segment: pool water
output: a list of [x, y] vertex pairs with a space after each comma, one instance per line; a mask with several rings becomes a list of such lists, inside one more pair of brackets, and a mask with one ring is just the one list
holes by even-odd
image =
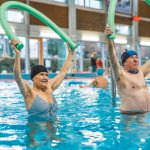
[[116, 100], [116, 106], [112, 105], [111, 99], [110, 88], [110, 84], [107, 90], [105, 90], [89, 87], [91, 88], [80, 89], [77, 85], [83, 82], [89, 82], [89, 79], [85, 79], [83, 80], [65, 80], [61, 85], [54, 93], [59, 107], [58, 116], [58, 120], [54, 123], [44, 122], [46, 123], [40, 123], [28, 122], [27, 118], [27, 114], [23, 100], [23, 99], [15, 82], [7, 80], [5, 81], [0, 81], [1, 86], [0, 87], [0, 150], [35, 150], [33, 149], [42, 150], [108, 150], [146, 150], [150, 149], [150, 113], [145, 116], [140, 115], [128, 116], [120, 114], [120, 102], [118, 97]]

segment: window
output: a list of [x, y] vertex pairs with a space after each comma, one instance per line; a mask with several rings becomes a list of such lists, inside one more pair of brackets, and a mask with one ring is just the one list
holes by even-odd
[[3, 49], [4, 51], [3, 46], [4, 48], [3, 43], [3, 36], [0, 36], [0, 58], [3, 54]]
[[103, 7], [103, 1], [101, 0], [77, 0], [75, 1], [76, 5], [87, 7], [97, 9], [102, 9]]
[[[10, 46], [8, 37], [5, 35], [0, 35], [0, 58], [1, 56], [0, 62], [1, 66], [0, 64], [0, 72], [2, 73], [6, 72], [4, 73], [11, 73], [13, 72], [13, 68], [15, 56], [15, 54], [14, 50], [12, 50], [11, 46]], [[25, 42], [26, 38], [24, 37], [19, 37], [19, 38], [24, 45], [24, 47], [21, 51], [21, 68], [24, 73], [25, 68], [24, 70], [25, 66], [25, 45], [26, 47]]]
[[150, 49], [149, 51], [150, 47], [150, 46], [142, 46], [140, 47], [141, 51], [141, 57], [142, 61], [141, 59], [142, 65], [147, 62], [150, 58]]
[[22, 42], [24, 46], [23, 49], [21, 49], [20, 57], [24, 59], [25, 59], [25, 55], [26, 45], [26, 38], [24, 37], [18, 37], [21, 42]]
[[130, 26], [126, 25], [116, 25], [116, 33], [118, 34], [127, 35], [131, 35], [131, 30]]
[[[90, 63], [91, 54], [94, 52], [98, 53], [97, 54], [97, 58], [101, 58], [101, 45], [102, 47], [101, 43], [97, 42], [83, 41], [79, 41], [80, 43], [79, 47], [77, 47], [81, 49], [81, 51], [77, 53], [79, 55], [78, 58], [83, 57], [83, 70], [81, 71], [91, 71], [91, 61]], [[80, 61], [80, 60], [81, 59], [77, 60]]]
[[[133, 14], [132, 13], [133, 0], [119, 0], [117, 1], [116, 12], [117, 12], [129, 15]], [[106, 0], [107, 9], [109, 6], [110, 0]]]
[[75, 3], [75, 4], [80, 6], [84, 6], [84, 0], [76, 0]]
[[52, 72], [56, 72], [60, 70], [66, 59], [67, 50], [66, 49], [65, 42], [61, 39], [43, 38], [43, 53], [44, 65]]
[[39, 56], [39, 41], [36, 39], [30, 39], [30, 50], [31, 48], [30, 53], [30, 58], [32, 59], [36, 59], [37, 58], [38, 60]]
[[7, 20], [11, 22], [22, 23], [26, 22], [25, 21], [24, 18], [25, 20], [23, 11], [15, 10], [8, 10], [7, 13]]
[[120, 63], [121, 65], [121, 55], [125, 50], [130, 48], [130, 45], [122, 44], [116, 44], [115, 48], [116, 47], [117, 58], [118, 57]]
[[131, 14], [132, 12], [132, 1], [130, 0], [118, 0], [117, 7], [116, 6], [116, 11], [120, 13]]

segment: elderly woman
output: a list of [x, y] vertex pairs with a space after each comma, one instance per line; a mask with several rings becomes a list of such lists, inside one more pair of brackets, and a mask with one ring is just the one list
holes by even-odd
[[48, 72], [45, 66], [41, 65], [37, 65], [32, 68], [31, 71], [31, 79], [33, 82], [33, 86], [30, 86], [26, 81], [22, 79], [21, 74], [20, 55], [20, 51], [16, 49], [15, 45], [19, 42], [13, 39], [10, 43], [16, 54], [16, 56], [14, 64], [14, 73], [15, 79], [24, 98], [26, 109], [28, 112], [28, 119], [32, 121], [37, 120], [41, 121], [46, 120], [55, 120], [55, 119], [57, 115], [57, 107], [58, 109], [57, 103], [54, 96], [53, 97], [53, 92], [57, 89], [65, 77], [66, 73], [69, 71], [71, 64], [73, 56], [73, 51], [68, 47], [69, 54], [60, 72], [57, 76], [52, 79], [48, 79]]

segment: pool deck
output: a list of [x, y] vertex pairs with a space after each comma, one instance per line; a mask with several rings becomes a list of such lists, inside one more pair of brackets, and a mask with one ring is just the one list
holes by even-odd
[[[92, 78], [96, 77], [96, 73], [69, 73], [66, 75], [66, 79], [73, 78]], [[9, 79], [14, 80], [14, 74], [0, 74], [0, 79]], [[30, 74], [22, 74], [22, 78], [26, 80], [32, 80], [30, 78]], [[54, 73], [50, 73], [49, 76], [49, 78], [52, 78], [56, 76], [58, 74]]]
[[[85, 73], [68, 73], [65, 78], [66, 79], [87, 79], [94, 78], [96, 77], [96, 73], [91, 73], [85, 72], [87, 73], [83, 72]], [[12, 73], [10, 74], [0, 74], [0, 80], [14, 80], [14, 74]], [[31, 74], [22, 74], [22, 78], [25, 80], [31, 80], [30, 75]], [[49, 76], [49, 78], [52, 78], [56, 76], [58, 74], [54, 73], [50, 73]], [[150, 84], [150, 76], [149, 76], [145, 78], [148, 84]], [[111, 76], [107, 75], [104, 75], [104, 76], [109, 78]]]

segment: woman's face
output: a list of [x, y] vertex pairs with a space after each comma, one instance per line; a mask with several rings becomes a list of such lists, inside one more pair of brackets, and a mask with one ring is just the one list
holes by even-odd
[[40, 73], [36, 75], [33, 79], [33, 82], [36, 87], [41, 88], [47, 88], [48, 82], [49, 77], [48, 79], [48, 73], [46, 72], [40, 72]]

